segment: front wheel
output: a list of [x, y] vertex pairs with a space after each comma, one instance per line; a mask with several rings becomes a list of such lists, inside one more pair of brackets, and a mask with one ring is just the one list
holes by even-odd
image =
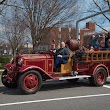
[[42, 78], [39, 72], [37, 71], [32, 70], [30, 71], [29, 71], [25, 73], [20, 76], [18, 81], [19, 87], [22, 92], [26, 94], [33, 94], [37, 92], [40, 88], [42, 83]]
[[1, 76], [1, 80], [3, 85], [8, 88], [17, 88], [17, 82], [16, 81], [14, 82], [10, 82], [7, 77], [7, 71], [5, 69]]
[[107, 78], [107, 74], [106, 70], [102, 67], [99, 67], [99, 69], [98, 67], [94, 73], [94, 77], [89, 78], [90, 85], [91, 84], [97, 86], [103, 86], [106, 82]]

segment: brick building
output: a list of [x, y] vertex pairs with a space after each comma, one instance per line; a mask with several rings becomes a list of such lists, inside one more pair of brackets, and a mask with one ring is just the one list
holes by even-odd
[[[63, 41], [65, 42], [70, 36], [73, 40], [75, 37], [75, 35], [76, 29], [72, 28], [65, 28], [53, 27], [48, 33], [47, 38], [46, 36], [44, 40], [43, 38], [43, 40], [40, 46], [39, 45], [39, 50], [48, 50], [50, 48], [50, 44], [51, 45], [53, 40], [55, 40], [56, 49], [62, 40]], [[79, 32], [80, 36], [81, 44], [82, 46], [84, 41], [83, 39], [83, 36], [95, 33], [95, 29], [96, 27], [95, 23], [91, 22], [87, 22], [89, 23], [86, 23], [86, 27], [84, 29], [80, 29], [80, 34]]]
[[94, 34], [95, 33], [96, 25], [95, 23], [91, 22], [87, 22], [86, 24], [86, 28], [85, 29], [81, 29], [80, 32], [81, 45], [83, 45], [84, 41], [85, 40], [88, 42], [89, 39], [87, 38], [84, 39], [84, 36]]

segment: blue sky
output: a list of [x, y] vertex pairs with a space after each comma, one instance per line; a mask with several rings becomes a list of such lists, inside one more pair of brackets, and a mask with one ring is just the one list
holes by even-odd
[[[99, 17], [99, 15], [95, 17], [93, 17], [94, 20], [104, 28], [108, 29], [109, 28], [110, 30], [110, 24], [106, 19], [104, 23], [102, 22], [105, 18], [101, 15]], [[84, 12], [91, 8], [92, 8], [92, 7], [94, 3], [93, 4], [92, 0], [82, 0], [81, 4], [83, 4], [82, 7], [81, 7]], [[88, 19], [79, 23], [81, 24], [79, 25], [81, 28], [85, 27], [86, 22], [91, 21], [92, 21], [92, 19]], [[82, 15], [82, 18], [87, 16], [91, 14], [89, 14], [86, 13]], [[103, 30], [98, 27], [96, 27], [97, 32], [98, 31], [100, 31]], [[103, 0], [94, 0], [97, 1], [101, 2]], [[104, 10], [106, 10], [105, 8]], [[105, 2], [105, 4], [106, 4], [106, 3]], [[108, 7], [107, 6], [107, 8], [108, 8]]]

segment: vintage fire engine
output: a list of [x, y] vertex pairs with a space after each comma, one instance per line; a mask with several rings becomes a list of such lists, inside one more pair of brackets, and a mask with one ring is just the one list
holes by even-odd
[[[110, 52], [109, 50], [103, 51], [105, 50], [95, 51], [91, 51], [87, 50], [89, 51], [85, 51], [83, 56], [82, 57], [82, 58], [77, 57], [73, 59], [72, 57], [74, 53], [71, 50], [70, 55], [70, 57], [67, 63], [68, 64], [61, 64], [61, 66], [60, 71], [56, 72], [53, 71], [54, 61], [54, 55], [50, 52], [35, 54], [30, 54], [20, 55], [15, 58], [11, 63], [5, 65], [4, 68], [5, 69], [1, 77], [3, 85], [9, 88], [14, 88], [18, 87], [23, 93], [28, 94], [36, 93], [41, 88], [42, 82], [50, 79], [57, 80], [66, 80], [71, 82], [75, 82], [76, 81], [80, 78], [88, 78], [90, 83], [96, 86], [101, 86], [105, 84], [106, 82], [107, 77], [109, 77], [110, 73]], [[76, 71], [77, 75], [73, 75]], [[74, 48], [75, 45], [74, 44], [72, 48]]]

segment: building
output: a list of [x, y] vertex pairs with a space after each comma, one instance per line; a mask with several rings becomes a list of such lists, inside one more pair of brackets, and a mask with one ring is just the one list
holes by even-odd
[[[68, 39], [70, 38], [75, 39], [76, 39], [75, 34], [76, 36], [76, 29], [74, 28], [62, 27], [64, 28], [56, 27], [51, 28], [53, 29], [47, 28], [46, 31], [46, 35], [44, 39], [42, 41], [38, 48], [38, 50], [45, 51], [49, 50], [51, 48], [51, 44], [55, 43], [55, 48], [58, 48], [60, 44], [61, 41], [65, 41], [64, 42]], [[81, 45], [86, 44], [88, 44], [84, 42], [84, 41], [88, 42], [89, 40], [89, 38], [84, 38], [84, 36], [93, 34], [95, 33], [96, 25], [95, 23], [91, 22], [87, 22], [85, 28], [81, 29], [80, 30], [79, 37], [80, 35]], [[31, 52], [32, 45], [28, 45], [28, 48], [31, 48], [29, 49]], [[27, 43], [25, 47], [26, 49], [27, 47]]]
[[[64, 42], [68, 39], [70, 38], [75, 39], [76, 37], [75, 38], [76, 29], [74, 28], [69, 28], [65, 27], [67, 28], [53, 27], [48, 33], [47, 37], [44, 38], [40, 46], [39, 45], [39, 50], [47, 50], [51, 47], [50, 46], [53, 42], [51, 41], [55, 41], [55, 47], [57, 48], [60, 44], [61, 41], [65, 41]], [[84, 41], [83, 39], [83, 36], [88, 35], [95, 33], [96, 26], [95, 23], [91, 22], [88, 22], [87, 21], [86, 26], [84, 29], [80, 29], [80, 34], [79, 32], [80, 36], [81, 44], [82, 46]], [[47, 30], [48, 32], [48, 29]]]
[[[86, 24], [86, 28], [85, 29], [81, 29], [80, 31], [80, 35], [81, 45], [83, 45], [84, 41], [84, 36], [94, 34], [96, 29], [96, 24], [92, 22], [87, 22]], [[87, 38], [86, 38], [87, 40], [89, 39]]]

